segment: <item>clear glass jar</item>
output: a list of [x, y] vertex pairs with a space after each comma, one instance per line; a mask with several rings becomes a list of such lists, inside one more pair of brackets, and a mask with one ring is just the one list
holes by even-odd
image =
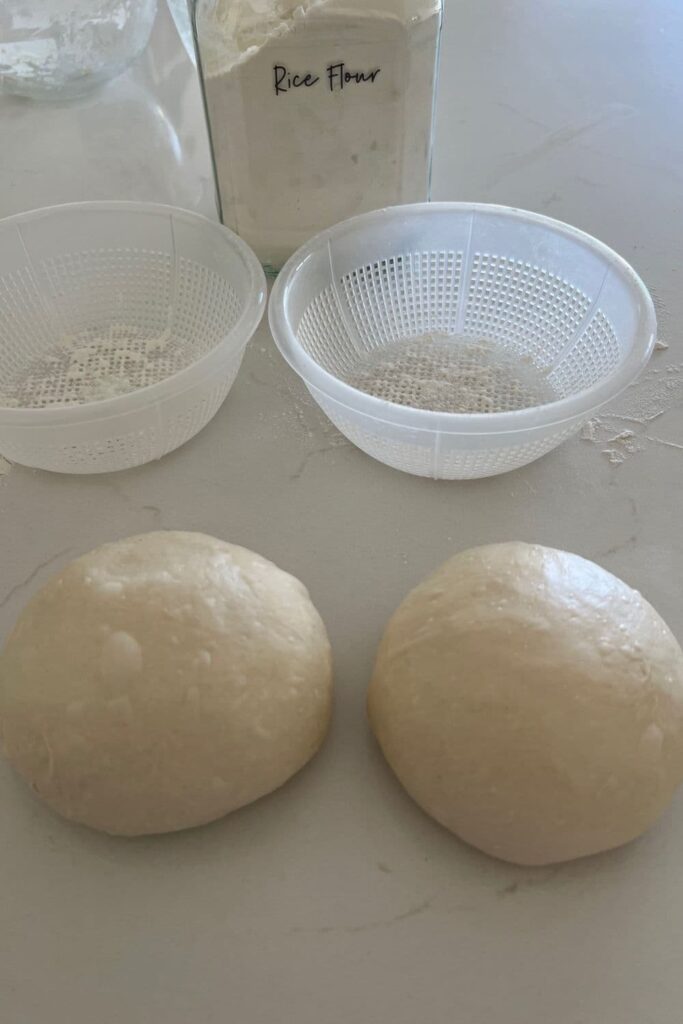
[[60, 100], [80, 95], [119, 73], [147, 47], [157, 9], [157, 0], [0, 0], [0, 90], [25, 97]]
[[435, 86], [443, 0], [196, 0], [194, 26], [223, 222], [248, 241], [268, 270], [278, 270], [293, 251], [315, 233], [349, 216], [384, 206], [424, 200], [429, 198]]

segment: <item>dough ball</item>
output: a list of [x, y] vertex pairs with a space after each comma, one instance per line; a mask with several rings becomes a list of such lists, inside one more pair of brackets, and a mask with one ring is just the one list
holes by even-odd
[[647, 829], [663, 811], [683, 777], [683, 653], [666, 624], [638, 592], [590, 561], [568, 553], [525, 543], [505, 543], [469, 550], [451, 559], [407, 596], [389, 623], [380, 646], [369, 695], [370, 721], [386, 758], [405, 788], [426, 812], [470, 844], [498, 858], [525, 865], [541, 865], [589, 855], [630, 841]]
[[324, 626], [302, 583], [255, 553], [196, 532], [155, 532], [107, 544], [73, 562], [39, 591], [24, 610], [0, 658], [0, 725], [7, 757], [46, 802], [66, 817], [110, 833], [132, 835], [172, 831], [206, 823], [253, 801], [279, 787], [314, 755], [326, 734], [331, 706], [331, 656]]

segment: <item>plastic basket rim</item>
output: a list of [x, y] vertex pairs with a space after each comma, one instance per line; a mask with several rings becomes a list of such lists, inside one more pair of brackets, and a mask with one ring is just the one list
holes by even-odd
[[259, 260], [246, 242], [223, 224], [199, 213], [169, 204], [129, 200], [94, 200], [50, 205], [0, 218], [0, 234], [8, 227], [64, 213], [118, 213], [123, 211], [155, 214], [199, 225], [216, 235], [233, 250], [247, 270], [249, 281], [243, 312], [230, 330], [211, 350], [178, 371], [153, 383], [123, 394], [78, 404], [49, 406], [40, 408], [0, 406], [0, 423], [7, 426], [50, 427], [117, 417], [155, 405], [195, 386], [215, 372], [227, 361], [231, 361], [240, 354], [259, 326], [266, 308], [267, 286], [265, 275]]
[[[559, 220], [519, 208], [496, 204], [460, 202], [430, 202], [388, 207], [355, 216], [317, 234], [291, 256], [279, 274], [271, 293], [269, 304], [269, 323], [276, 345], [287, 362], [304, 381], [351, 412], [393, 425], [445, 433], [479, 434], [517, 432], [530, 428], [551, 427], [582, 417], [586, 418], [616, 397], [635, 380], [650, 359], [656, 340], [656, 317], [653, 301], [643, 281], [631, 265], [613, 249], [584, 231]], [[330, 247], [337, 236], [356, 226], [372, 226], [418, 215], [438, 216], [449, 213], [503, 216], [515, 221], [540, 225], [575, 241], [604, 258], [640, 301], [640, 315], [632, 350], [618, 370], [593, 386], [577, 393], [543, 405], [505, 412], [477, 413], [436, 412], [398, 404], [372, 396], [346, 383], [325, 369], [302, 348], [289, 320], [287, 306], [293, 281], [308, 261], [324, 247]]]

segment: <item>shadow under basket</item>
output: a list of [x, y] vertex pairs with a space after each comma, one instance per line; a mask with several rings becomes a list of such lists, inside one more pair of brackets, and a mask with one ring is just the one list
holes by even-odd
[[357, 217], [319, 235], [292, 257], [277, 280], [270, 302], [271, 329], [283, 355], [304, 381], [315, 400], [343, 434], [366, 453], [392, 467], [421, 476], [449, 479], [485, 477], [518, 468], [544, 455], [580, 429], [592, 414], [632, 382], [649, 360], [657, 330], [651, 296], [632, 268], [608, 247], [572, 227], [533, 213], [479, 204], [434, 203], [392, 208]]

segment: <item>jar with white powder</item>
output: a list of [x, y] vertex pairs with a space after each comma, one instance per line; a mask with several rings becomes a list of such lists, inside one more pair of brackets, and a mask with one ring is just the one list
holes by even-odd
[[144, 51], [149, 41], [157, 10], [157, 0], [0, 0], [0, 91], [36, 99], [64, 100], [81, 95], [120, 73]]
[[318, 231], [350, 216], [384, 206], [426, 200], [429, 194], [434, 100], [442, 0], [196, 0], [194, 26], [212, 146], [222, 220], [252, 246], [267, 269], [277, 271], [293, 251]]

